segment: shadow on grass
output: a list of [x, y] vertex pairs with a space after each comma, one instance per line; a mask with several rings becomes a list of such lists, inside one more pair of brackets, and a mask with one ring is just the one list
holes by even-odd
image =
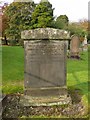
[[68, 89], [68, 91], [72, 99], [72, 102], [75, 103], [79, 103], [81, 100], [83, 95], [85, 95], [89, 103], [90, 101], [88, 94], [89, 93], [88, 88], [88, 82], [84, 82], [84, 83], [77, 84], [73, 86], [69, 86]]
[[68, 86], [70, 95], [71, 95], [72, 101], [72, 102], [76, 103], [80, 102], [83, 95], [86, 95], [86, 97], [89, 101], [90, 103], [89, 97], [88, 99], [89, 88], [88, 90], [90, 83], [87, 79], [86, 82], [81, 81], [75, 73], [74, 71], [72, 74], [74, 78], [74, 81], [72, 81], [78, 83], [72, 86]]

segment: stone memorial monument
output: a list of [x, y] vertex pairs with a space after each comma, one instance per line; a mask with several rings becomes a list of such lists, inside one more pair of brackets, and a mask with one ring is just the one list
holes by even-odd
[[66, 45], [64, 40], [70, 39], [69, 33], [66, 31], [57, 29], [49, 28], [37, 28], [39, 29], [30, 30], [26, 30], [21, 33], [21, 38], [26, 41], [24, 41], [25, 57], [25, 94], [23, 98], [21, 100], [22, 103], [27, 106], [37, 106], [41, 105], [45, 106], [49, 105], [66, 104], [67, 104], [72, 101], [71, 100], [70, 96], [68, 94], [66, 84]]
[[70, 57], [73, 58], [80, 58], [79, 52], [80, 42], [79, 37], [77, 35], [73, 35], [72, 37], [71, 35], [70, 48]]

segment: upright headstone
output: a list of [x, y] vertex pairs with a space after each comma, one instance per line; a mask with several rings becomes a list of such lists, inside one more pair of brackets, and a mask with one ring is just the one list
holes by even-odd
[[82, 46], [84, 51], [87, 51], [88, 48], [87, 37], [86, 35], [83, 42], [82, 41]]
[[80, 41], [79, 37], [75, 35], [74, 34], [71, 38], [70, 45], [70, 57], [73, 58], [79, 58], [80, 57], [79, 53]]
[[62, 104], [66, 104], [70, 102], [70, 97], [68, 96], [66, 84], [66, 45], [64, 41], [59, 41], [62, 39], [69, 39], [69, 35], [68, 32], [61, 30], [49, 28], [38, 28], [38, 29], [26, 31], [23, 31], [21, 35], [22, 39], [24, 39], [25, 59], [25, 97], [24, 95], [25, 100], [24, 101], [22, 100], [25, 105], [43, 105]]

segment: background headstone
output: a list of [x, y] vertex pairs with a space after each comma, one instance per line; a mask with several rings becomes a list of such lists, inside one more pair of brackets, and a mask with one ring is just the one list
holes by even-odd
[[70, 45], [70, 57], [73, 58], [79, 58], [80, 57], [79, 53], [80, 41], [79, 37], [75, 35], [74, 34], [71, 38]]
[[82, 43], [83, 50], [86, 51], [88, 50], [88, 45], [87, 40], [87, 36], [85, 36], [84, 41]]
[[[60, 104], [66, 104], [70, 102], [70, 97], [68, 97], [68, 94], [66, 84], [66, 45], [65, 41], [59, 41], [62, 40], [70, 39], [69, 36], [68, 32], [66, 31], [56, 29], [48, 28], [41, 28], [33, 30], [25, 31], [22, 32], [22, 39], [26, 40], [24, 43], [25, 53], [25, 97], [24, 97], [25, 99], [23, 103], [25, 104], [25, 102], [29, 104], [30, 105], [41, 105]], [[26, 41], [28, 40], [29, 38], [29, 41]]]

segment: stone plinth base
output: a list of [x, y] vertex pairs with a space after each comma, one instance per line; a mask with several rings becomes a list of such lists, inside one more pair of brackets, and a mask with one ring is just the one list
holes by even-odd
[[55, 105], [70, 104], [71, 102], [71, 98], [68, 93], [66, 88], [62, 87], [57, 87], [59, 88], [48, 88], [34, 89], [29, 89], [25, 91], [25, 95], [21, 97], [20, 102], [22, 104], [25, 106], [50, 106]]

